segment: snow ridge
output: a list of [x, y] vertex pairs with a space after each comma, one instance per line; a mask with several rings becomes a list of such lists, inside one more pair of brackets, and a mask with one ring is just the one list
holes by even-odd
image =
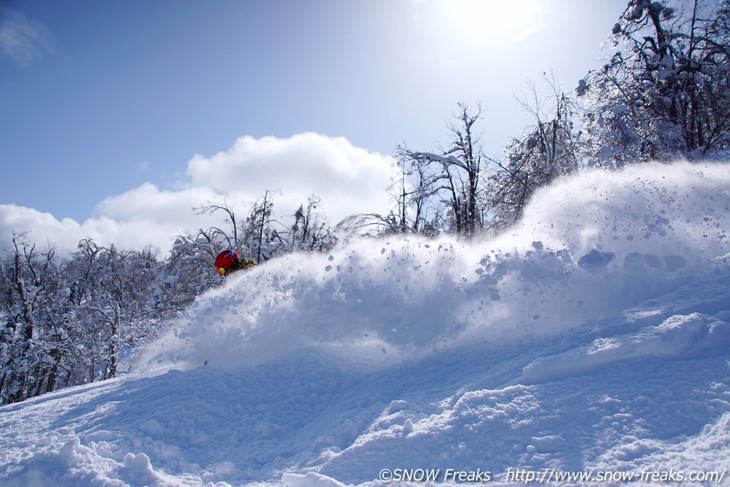
[[325, 356], [348, 367], [377, 368], [424, 357], [433, 351], [479, 341], [505, 343], [553, 336], [674, 289], [694, 277], [713, 271], [728, 252], [728, 229], [730, 225], [730, 171], [727, 165], [679, 163], [671, 166], [656, 164], [634, 166], [620, 172], [594, 171], [563, 179], [535, 195], [521, 225], [505, 236], [468, 242], [444, 238], [435, 241], [411, 237], [357, 242], [330, 255], [292, 255], [276, 260], [248, 274], [236, 275], [227, 286], [203, 296], [189, 313], [142, 361], [144, 369], [161, 365], [176, 367], [256, 365], [297, 353]]

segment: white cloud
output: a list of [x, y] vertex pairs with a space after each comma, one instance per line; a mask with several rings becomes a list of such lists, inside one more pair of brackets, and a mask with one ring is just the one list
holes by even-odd
[[173, 222], [160, 222], [141, 216], [127, 220], [119, 221], [104, 215], [88, 219], [81, 223], [69, 218], [65, 218], [59, 221], [52, 214], [21, 206], [4, 204], [0, 206], [0, 234], [6, 235], [7, 240], [0, 243], [6, 245], [12, 232], [23, 233], [28, 232], [28, 237], [31, 241], [40, 245], [50, 244], [63, 252], [74, 251], [80, 239], [89, 238], [102, 245], [114, 244], [122, 248], [135, 248], [140, 249], [148, 245], [152, 245], [162, 250], [169, 249], [177, 229]]
[[204, 187], [194, 187], [175, 191], [167, 190], [162, 190], [147, 181], [140, 186], [119, 195], [110, 196], [97, 205], [95, 213], [100, 216], [107, 216], [119, 221], [128, 221], [143, 218], [151, 221], [164, 222], [178, 222], [187, 225], [195, 225], [196, 218], [192, 209], [216, 197], [215, 192]]
[[27, 19], [23, 14], [12, 9], [0, 7], [0, 53], [10, 59], [22, 68], [26, 68], [43, 57], [45, 53], [52, 51], [53, 47], [51, 35], [42, 23]]
[[[31, 240], [39, 244], [50, 243], [64, 250], [73, 250], [81, 238], [90, 237], [100, 241], [107, 241], [106, 237], [118, 234], [119, 224], [106, 217], [88, 220], [81, 224], [70, 218], [65, 218], [59, 221], [50, 213], [11, 204], [1, 204], [0, 209], [0, 229], [4, 235], [9, 236], [12, 232], [21, 233], [28, 232]], [[1, 244], [7, 244], [4, 240]]]
[[176, 190], [161, 189], [148, 182], [123, 193], [106, 198], [96, 206], [93, 217], [81, 223], [69, 219], [57, 220], [52, 214], [14, 205], [0, 205], [0, 234], [9, 235], [11, 231], [31, 231], [30, 239], [41, 244], [50, 240], [61, 249], [73, 250], [81, 238], [90, 237], [104, 246], [113, 243], [123, 248], [140, 248], [150, 243], [163, 251], [168, 251], [176, 234], [223, 223], [223, 215], [198, 215], [192, 210], [209, 202], [220, 202], [224, 199], [242, 220], [248, 214], [252, 202], [262, 197], [265, 190], [278, 191], [273, 195], [275, 212], [285, 220], [313, 193], [323, 199], [320, 208], [332, 225], [350, 214], [361, 212], [386, 212], [390, 200], [385, 190], [394, 174], [394, 160], [353, 146], [345, 138], [332, 138], [312, 133], [305, 133], [286, 139], [241, 137], [227, 150], [207, 158], [196, 154], [188, 163], [186, 175]]
[[321, 197], [323, 205], [331, 219], [336, 221], [354, 213], [366, 211], [385, 211], [387, 204], [385, 189], [393, 172], [394, 162], [391, 158], [368, 152], [364, 149], [355, 147], [344, 138], [332, 138], [314, 133], [303, 133], [284, 140], [270, 136], [257, 139], [248, 136], [239, 138], [229, 150], [207, 158], [198, 155], [189, 161], [187, 172], [192, 184], [216, 189], [225, 194], [236, 195], [250, 200], [259, 198], [265, 190], [281, 190], [278, 205], [282, 210], [294, 212], [300, 203], [306, 202], [308, 195], [315, 194]]

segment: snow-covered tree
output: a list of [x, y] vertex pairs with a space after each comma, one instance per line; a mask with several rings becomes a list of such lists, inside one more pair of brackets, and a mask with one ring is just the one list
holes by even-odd
[[112, 246], [107, 248], [99, 246], [89, 239], [84, 239], [79, 244], [77, 252], [66, 267], [70, 290], [70, 300], [73, 304], [74, 326], [72, 332], [77, 345], [82, 349], [82, 360], [86, 363], [89, 380], [112, 377], [117, 374], [122, 348], [134, 346], [151, 336], [159, 308], [157, 300], [159, 295], [156, 284], [162, 267], [152, 250], [130, 251], [121, 251]]
[[335, 236], [317, 209], [321, 202], [321, 198], [313, 195], [308, 198], [306, 206], [303, 203], [294, 214], [295, 223], [290, 228], [289, 238], [291, 251], [325, 251], [330, 249], [336, 244], [336, 238]]
[[0, 335], [0, 403], [15, 402], [53, 390], [58, 380], [62, 359], [68, 352], [67, 333], [64, 328], [65, 322], [64, 294], [60, 269], [53, 249], [39, 251], [36, 246], [28, 242], [25, 235], [13, 234], [11, 249], [0, 265], [0, 290], [2, 294], [2, 308], [1, 312], [3, 329]]
[[612, 31], [613, 49], [610, 60], [600, 69], [590, 72], [579, 84], [577, 93], [585, 102], [586, 111], [583, 117], [587, 158], [591, 164], [619, 166], [635, 161], [673, 158], [678, 156], [701, 157], [726, 148], [730, 142], [730, 94], [728, 76], [730, 72], [730, 0], [712, 2], [708, 0], [672, 1], [631, 0]]
[[163, 264], [157, 280], [155, 292], [155, 300], [159, 316], [163, 318], [173, 316], [186, 308], [201, 293], [221, 283], [221, 278], [215, 271], [214, 262], [217, 254], [222, 250], [228, 248], [227, 243], [215, 229], [200, 229], [196, 234], [186, 233], [178, 235], [167, 258]]

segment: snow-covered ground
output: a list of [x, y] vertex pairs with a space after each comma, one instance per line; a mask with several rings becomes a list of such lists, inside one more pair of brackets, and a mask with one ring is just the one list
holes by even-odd
[[470, 242], [396, 237], [355, 242], [328, 255], [291, 255], [230, 277], [225, 286], [201, 296], [184, 319], [170, 325], [169, 332], [138, 356], [130, 374], [112, 380], [76, 387], [0, 408], [0, 486], [209, 486], [272, 485], [302, 486], [544, 483], [581, 485], [658, 484], [717, 485], [730, 480], [730, 164], [637, 165], [620, 172], [593, 171], [561, 180], [536, 194], [521, 225], [504, 235]]

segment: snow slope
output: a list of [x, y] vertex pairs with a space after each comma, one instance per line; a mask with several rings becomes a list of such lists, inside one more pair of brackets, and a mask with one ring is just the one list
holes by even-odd
[[271, 261], [250, 272], [233, 274], [225, 286], [200, 297], [185, 318], [170, 324], [169, 332], [139, 356], [130, 374], [114, 380], [73, 388], [0, 408], [0, 486], [213, 486], [263, 485], [312, 486], [421, 484], [424, 476], [441, 485], [482, 482], [517, 484], [528, 482], [613, 485], [633, 481], [637, 486], [665, 481], [690, 485], [730, 484], [726, 470], [730, 459], [730, 168], [729, 164], [636, 165], [620, 172], [591, 171], [562, 180], [535, 195], [520, 226], [505, 235], [468, 242], [396, 237], [355, 242], [328, 255], [294, 255]]

